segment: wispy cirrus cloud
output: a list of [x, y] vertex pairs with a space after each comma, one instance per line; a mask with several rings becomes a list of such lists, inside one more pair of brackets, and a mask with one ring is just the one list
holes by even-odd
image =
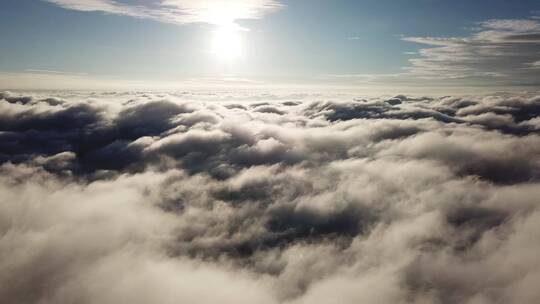
[[[464, 85], [481, 87], [494, 85], [505, 86], [540, 85], [537, 74], [540, 67], [540, 20], [537, 16], [526, 19], [493, 19], [477, 23], [476, 27], [472, 29], [470, 35], [463, 37], [401, 37], [403, 41], [424, 45], [416, 52], [403, 52], [409, 56], [408, 65], [404, 66], [400, 72], [372, 74], [367, 73], [332, 75], [324, 75], [322, 79], [339, 80], [357, 84], [400, 84], [415, 85], [419, 84], [452, 85], [463, 87]], [[347, 37], [347, 40], [356, 40], [358, 37]]]
[[479, 81], [488, 81], [500, 84], [537, 84], [538, 80], [531, 67], [535, 67], [540, 58], [540, 20], [532, 19], [494, 19], [478, 23], [478, 27], [474, 29], [470, 36], [464, 37], [404, 37], [403, 40], [430, 46], [419, 50], [419, 57], [410, 59], [410, 66], [406, 68], [406, 76], [424, 79], [475, 79]]
[[530, 64], [530, 68], [536, 69], [540, 69], [540, 60], [535, 62], [534, 62]]
[[43, 0], [71, 10], [104, 12], [105, 13], [157, 20], [161, 22], [177, 24], [202, 23], [216, 24], [220, 25], [233, 23], [237, 20], [246, 19], [258, 19], [269, 13], [282, 8], [283, 4], [276, 0], [232, 0], [228, 1], [210, 0], [162, 0], [140, 1], [92, 0]]
[[51, 70], [41, 69], [27, 69], [23, 71], [27, 73], [42, 74], [62, 75], [69, 75], [78, 76], [89, 75], [86, 73], [82, 73], [66, 71]]

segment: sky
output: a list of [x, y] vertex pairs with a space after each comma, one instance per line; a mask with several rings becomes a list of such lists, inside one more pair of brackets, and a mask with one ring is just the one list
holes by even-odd
[[395, 0], [0, 0], [0, 303], [51, 304], [149, 304], [330, 304], [483, 304], [540, 303], [540, 1], [494, 0], [485, 1]]
[[0, 86], [4, 89], [47, 89], [138, 87], [157, 88], [192, 86], [211, 87], [293, 85], [368, 87], [417, 87], [423, 89], [435, 87], [479, 88], [538, 87], [540, 63], [540, 2], [532, 0], [449, 1], [435, 0], [391, 1], [255, 0], [4, 0], [0, 2], [0, 35], [3, 41], [0, 51]]

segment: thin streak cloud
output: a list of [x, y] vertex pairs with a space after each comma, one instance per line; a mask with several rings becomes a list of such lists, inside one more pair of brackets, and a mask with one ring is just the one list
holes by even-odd
[[231, 24], [238, 20], [245, 19], [258, 19], [265, 15], [283, 7], [281, 3], [275, 0], [234, 0], [230, 1], [208, 0], [159, 0], [140, 2], [123, 2], [112, 0], [43, 0], [71, 10], [86, 11], [88, 12], [95, 11], [119, 15], [123, 15], [140, 18], [146, 18], [156, 20], [161, 22], [177, 24], [200, 23], [205, 23], [221, 25]]
[[409, 60], [410, 66], [406, 68], [408, 72], [403, 76], [408, 76], [423, 79], [467, 79], [478, 82], [491, 82], [491, 85], [511, 84], [516, 85], [539, 85], [537, 72], [530, 69], [540, 58], [540, 21], [533, 19], [494, 19], [479, 23], [479, 27], [468, 37], [452, 37], [448, 38], [434, 37], [404, 37], [402, 40], [430, 46], [419, 50], [420, 56]]

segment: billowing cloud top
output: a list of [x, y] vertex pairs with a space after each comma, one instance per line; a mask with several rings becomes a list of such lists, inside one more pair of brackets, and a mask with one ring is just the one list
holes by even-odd
[[347, 95], [228, 93], [39, 93], [17, 94], [0, 92], [0, 300], [6, 303], [305, 303], [539, 303], [540, 247], [540, 96], [538, 92], [484, 96], [413, 97], [400, 95], [365, 98]]
[[257, 19], [268, 13], [280, 8], [282, 6], [277, 0], [229, 0], [225, 1], [219, 0], [161, 0], [139, 1], [94, 0], [93, 0], [44, 0], [58, 5], [67, 9], [83, 11], [98, 11], [113, 14], [142, 18], [149, 18], [163, 22], [179, 24], [193, 23], [226, 24], [230, 24], [241, 19]]

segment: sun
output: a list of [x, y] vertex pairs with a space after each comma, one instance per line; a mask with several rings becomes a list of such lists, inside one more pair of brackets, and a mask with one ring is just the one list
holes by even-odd
[[219, 59], [230, 61], [241, 58], [243, 55], [243, 46], [241, 34], [242, 29], [238, 28], [237, 26], [231, 25], [222, 25], [213, 32], [212, 41], [212, 53], [216, 55]]

